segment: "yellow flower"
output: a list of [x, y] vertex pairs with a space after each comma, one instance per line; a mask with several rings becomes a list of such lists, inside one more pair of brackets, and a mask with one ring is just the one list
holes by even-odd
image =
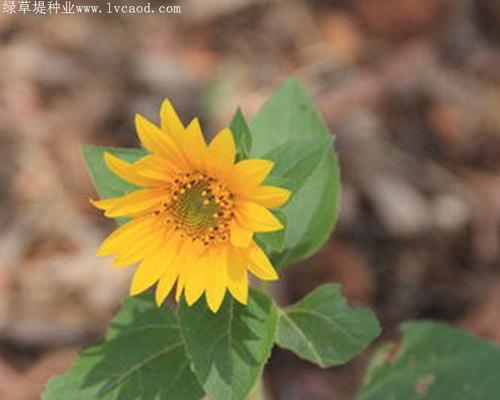
[[161, 306], [176, 283], [176, 301], [184, 293], [187, 304], [192, 305], [205, 293], [208, 305], [213, 312], [219, 310], [227, 288], [235, 299], [246, 305], [248, 294], [248, 271], [263, 280], [276, 280], [278, 276], [267, 256], [253, 239], [254, 232], [268, 232], [283, 229], [283, 224], [267, 209], [282, 206], [290, 196], [289, 190], [261, 184], [273, 168], [273, 162], [262, 159], [251, 159], [235, 162], [236, 149], [231, 130], [223, 129], [207, 146], [196, 118], [185, 128], [169, 101], [165, 100], [161, 109], [161, 129], [140, 115], [135, 116], [138, 138], [150, 154], [132, 164], [105, 153], [105, 163], [117, 176], [141, 188], [121, 197], [91, 202], [98, 208], [104, 210], [107, 217], [131, 217], [132, 219], [112, 233], [101, 245], [97, 255], [115, 255], [114, 265], [121, 266], [139, 263], [131, 284], [130, 295], [141, 293], [156, 284], [156, 303]]

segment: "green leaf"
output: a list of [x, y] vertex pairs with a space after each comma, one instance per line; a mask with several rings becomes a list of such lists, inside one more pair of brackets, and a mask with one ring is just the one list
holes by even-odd
[[373, 359], [363, 386], [357, 398], [359, 400], [376, 400], [383, 399], [406, 400], [481, 400], [500, 398], [500, 347], [492, 343], [445, 324], [427, 321], [407, 322], [402, 325], [403, 339], [401, 344], [385, 345]]
[[301, 87], [296, 79], [292, 78], [283, 84], [250, 121], [250, 129], [252, 133], [252, 142], [251, 157], [271, 158], [276, 161], [276, 173], [287, 179], [286, 187], [294, 188], [294, 196], [283, 209], [287, 217], [288, 223], [285, 235], [285, 249], [277, 259], [280, 266], [286, 265], [309, 256], [325, 243], [333, 229], [337, 214], [340, 188], [338, 162], [331, 145], [332, 137], [310, 100]]
[[252, 132], [252, 156], [262, 156], [278, 146], [288, 143], [290, 140], [311, 139], [317, 138], [322, 139], [329, 134], [328, 129], [316, 111], [313, 104], [300, 85], [296, 78], [290, 78], [280, 87], [264, 105], [252, 118], [250, 122], [250, 128]]
[[[109, 147], [91, 146], [84, 146], [83, 151], [84, 157], [91, 176], [97, 191], [101, 199], [119, 197], [131, 191], [139, 189], [139, 187], [122, 179], [109, 170], [104, 160], [104, 153], [108, 152], [125, 161], [134, 162], [148, 154], [144, 149], [125, 149]], [[126, 218], [116, 218], [117, 224], [122, 224], [129, 220]]]
[[214, 400], [244, 400], [259, 377], [268, 358], [273, 345], [277, 320], [276, 309], [271, 299], [264, 294], [256, 290], [251, 290], [248, 306], [242, 305], [233, 300], [231, 296], [227, 295], [219, 311], [215, 314], [210, 311], [203, 298], [190, 308], [183, 301], [180, 306], [179, 313], [183, 334], [189, 355], [192, 361], [193, 369], [208, 395]]
[[279, 346], [291, 350], [299, 356], [322, 367], [327, 367], [344, 364], [358, 354], [373, 340], [379, 335], [380, 329], [377, 319], [371, 310], [365, 309], [353, 309], [348, 307], [341, 293], [340, 285], [327, 284], [318, 288], [294, 305], [279, 311], [278, 331], [276, 341]]
[[151, 295], [144, 295], [126, 299], [123, 308], [114, 320], [104, 342], [82, 352], [69, 370], [63, 375], [51, 379], [41, 400], [141, 400], [146, 399], [177, 400], [196, 400], [202, 398], [204, 393], [194, 374], [192, 373], [177, 318], [168, 307], [158, 309]]
[[277, 163], [269, 178], [279, 177], [287, 181], [286, 187], [293, 191], [300, 189], [315, 170], [320, 162], [331, 150], [331, 146], [333, 139], [330, 135], [326, 137], [300, 140], [293, 140], [277, 147], [266, 154], [264, 158], [273, 160]]
[[238, 154], [237, 157], [238, 160], [248, 158], [252, 144], [252, 140], [251, 136], [250, 129], [244, 116], [240, 108], [238, 108], [229, 126], [233, 134]]
[[285, 266], [314, 254], [328, 239], [334, 227], [337, 216], [340, 190], [340, 180], [337, 156], [331, 152], [326, 154], [317, 168], [309, 178], [301, 189], [295, 192], [288, 204], [283, 209], [289, 222], [285, 234], [285, 250], [280, 256], [276, 265]]

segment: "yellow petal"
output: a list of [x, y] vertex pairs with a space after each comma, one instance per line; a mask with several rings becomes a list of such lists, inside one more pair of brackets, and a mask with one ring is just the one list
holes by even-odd
[[167, 132], [173, 137], [180, 136], [184, 134], [184, 126], [181, 121], [178, 115], [169, 99], [165, 99], [162, 104], [160, 112], [161, 122], [162, 129]]
[[98, 209], [102, 210], [106, 210], [114, 205], [122, 198], [120, 197], [116, 198], [107, 199], [95, 200], [89, 200], [92, 205]]
[[155, 180], [164, 183], [170, 181], [172, 177], [169, 175], [160, 171], [156, 170], [143, 169], [139, 172], [141, 176], [147, 179]]
[[163, 182], [168, 181], [174, 177], [181, 170], [174, 163], [156, 155], [149, 155], [136, 162], [138, 174], [146, 178], [151, 179], [155, 181], [159, 181]]
[[233, 297], [241, 303], [243, 304], [247, 304], [248, 298], [248, 277], [246, 267], [246, 260], [242, 253], [238, 250], [231, 247], [228, 251], [227, 275], [228, 277], [228, 288]]
[[182, 294], [184, 292], [188, 305], [192, 305], [201, 295], [205, 288], [207, 275], [211, 271], [207, 266], [206, 260], [200, 256], [201, 252], [205, 251], [202, 246], [190, 241], [185, 241], [182, 254], [176, 262], [180, 263], [179, 271], [179, 277], [176, 290], [176, 301], [179, 301]]
[[[181, 162], [185, 167], [189, 167], [195, 156], [192, 152], [191, 144], [188, 139], [194, 139], [188, 135], [187, 128], [185, 128], [174, 108], [171, 102], [167, 99], [165, 99], [162, 104], [160, 113], [162, 130], [164, 131], [179, 150]], [[199, 124], [197, 120], [194, 120], [189, 128], [192, 134], [197, 134], [196, 130], [199, 129]]]
[[126, 248], [130, 242], [135, 240], [135, 238], [148, 235], [148, 233], [152, 231], [154, 218], [148, 217], [140, 217], [130, 221], [118, 228], [103, 241], [97, 253], [97, 255], [103, 256], [115, 254], [120, 248]]
[[123, 216], [132, 216], [150, 210], [155, 207], [158, 207], [166, 198], [165, 193], [157, 189], [145, 189], [131, 192], [121, 197], [114, 205], [107, 209], [105, 215], [111, 218]]
[[258, 187], [244, 195], [244, 198], [255, 202], [265, 207], [270, 208], [280, 207], [287, 202], [291, 194], [289, 190], [277, 187], [271, 186], [258, 186]]
[[178, 277], [179, 270], [177, 265], [171, 264], [167, 269], [166, 273], [162, 276], [158, 283], [155, 293], [155, 300], [158, 306], [161, 306], [166, 299], [170, 293]]
[[193, 305], [201, 296], [205, 290], [207, 283], [207, 279], [209, 279], [210, 267], [207, 263], [205, 258], [199, 257], [190, 261], [190, 265], [187, 267], [189, 271], [186, 277], [184, 285], [185, 289], [184, 289], [186, 301], [189, 306]]
[[149, 288], [155, 283], [159, 280], [161, 274], [160, 271], [161, 266], [157, 262], [152, 260], [154, 259], [156, 260], [155, 254], [149, 254], [148, 257], [144, 258], [135, 271], [133, 277], [129, 293], [132, 296], [136, 295], [143, 292]]
[[248, 201], [241, 201], [237, 203], [236, 216], [238, 223], [245, 229], [255, 232], [268, 232], [283, 229], [283, 224], [266, 208], [254, 202]]
[[269, 260], [267, 256], [258, 245], [254, 242], [252, 242], [246, 252], [248, 259], [249, 263], [247, 267], [254, 275], [263, 280], [275, 280], [279, 278], [274, 268]]
[[142, 186], [146, 187], [151, 186], [155, 186], [159, 182], [154, 180], [145, 178], [146, 177], [141, 176], [136, 165], [129, 163], [118, 158], [110, 153], [106, 152], [104, 155], [105, 162], [108, 167], [114, 174], [127, 181], [138, 186]]
[[230, 179], [231, 185], [234, 191], [239, 192], [243, 192], [254, 189], [254, 188], [262, 183], [271, 171], [274, 166], [274, 162], [262, 159], [248, 159], [238, 162], [233, 168]]
[[227, 176], [234, 162], [236, 154], [236, 149], [232, 133], [227, 127], [219, 132], [209, 145], [207, 155], [207, 166], [210, 173], [223, 177]]
[[154, 124], [140, 114], [136, 114], [135, 119], [136, 131], [139, 139], [142, 145], [153, 154], [161, 155], [168, 158], [169, 155], [168, 150], [168, 139], [166, 134]]
[[156, 289], [155, 295], [155, 299], [158, 306], [162, 304], [168, 296], [172, 289], [177, 279], [178, 279], [180, 266], [176, 263], [172, 261], [168, 267], [167, 267], [166, 271], [162, 277], [161, 277]]
[[253, 235], [253, 231], [248, 230], [243, 228], [233, 219], [230, 224], [230, 238], [231, 242], [234, 246], [238, 247], [247, 248], [250, 243], [252, 239]]
[[216, 313], [220, 307], [224, 298], [227, 284], [227, 249], [217, 249], [210, 252], [210, 255], [208, 261], [210, 262], [209, 267], [213, 269], [207, 283], [206, 297], [207, 303], [212, 312]]
[[142, 260], [151, 254], [152, 250], [158, 243], [157, 239], [161, 231], [160, 232], [156, 229], [148, 233], [128, 241], [126, 246], [117, 250], [116, 253], [117, 256], [113, 262], [112, 265], [116, 267], [128, 266]]
[[128, 249], [124, 251], [117, 254], [116, 258], [112, 261], [112, 266], [117, 267], [124, 267], [129, 266], [138, 262], [142, 260], [150, 254], [151, 249], [154, 244], [154, 237], [150, 237], [143, 240], [138, 240], [131, 244]]
[[189, 264], [189, 262], [193, 256], [196, 249], [194, 245], [188, 240], [184, 240], [181, 244], [174, 260], [173, 259], [173, 263], [177, 264], [179, 269], [179, 274], [177, 284], [175, 297], [177, 302], [179, 301], [183, 291], [185, 287], [185, 282], [188, 275], [187, 271]]
[[184, 150], [185, 154], [188, 155], [190, 162], [199, 169], [204, 169], [205, 165], [206, 158], [207, 152], [207, 148], [198, 119], [196, 118], [191, 121], [191, 122], [186, 129], [186, 132], [184, 142], [186, 147]]
[[162, 277], [175, 255], [177, 242], [172, 239], [172, 235], [170, 234], [159, 237], [155, 246], [151, 248], [149, 255], [143, 260], [135, 272], [132, 281], [130, 291], [130, 295], [136, 295], [148, 289]]
[[180, 166], [187, 166], [181, 150], [175, 141], [155, 125], [142, 116], [137, 114], [135, 119], [137, 134], [143, 146], [152, 153], [162, 156]]

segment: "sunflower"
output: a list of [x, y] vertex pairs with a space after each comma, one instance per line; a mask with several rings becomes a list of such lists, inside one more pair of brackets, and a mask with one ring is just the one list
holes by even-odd
[[120, 227], [104, 240], [97, 254], [104, 256], [115, 255], [114, 266], [125, 266], [138, 263], [131, 285], [130, 294], [136, 295], [157, 284], [155, 294], [157, 304], [161, 305], [176, 285], [175, 297], [178, 302], [183, 293], [188, 306], [194, 304], [204, 293], [209, 307], [214, 313], [219, 309], [227, 289], [237, 301], [246, 305], [248, 297], [248, 271], [261, 280], [276, 280], [278, 276], [267, 256], [253, 239], [254, 233], [276, 231], [285, 228], [269, 209], [283, 205], [290, 196], [289, 190], [262, 184], [274, 166], [272, 161], [261, 159], [247, 159], [236, 162], [236, 150], [232, 132], [227, 128], [221, 130], [207, 146], [197, 118], [193, 120], [185, 128], [169, 100], [164, 100], [161, 109], [161, 128], [139, 115], [135, 119], [138, 138], [149, 154], [134, 163], [129, 163], [108, 153], [103, 156], [107, 166], [118, 177], [136, 186], [137, 190], [116, 198], [92, 201], [94, 206], [105, 211], [104, 215], [110, 218], [127, 217], [131, 220]]

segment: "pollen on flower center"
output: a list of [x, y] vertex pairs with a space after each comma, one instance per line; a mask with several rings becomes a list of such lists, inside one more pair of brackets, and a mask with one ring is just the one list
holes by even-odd
[[227, 241], [229, 236], [229, 223], [234, 215], [234, 208], [233, 195], [228, 191], [226, 186], [215, 179], [200, 172], [179, 174], [167, 188], [170, 199], [162, 204], [162, 209], [154, 213], [163, 218], [165, 223], [174, 227], [182, 236], [186, 236], [194, 241], [199, 241], [207, 246], [214, 243], [223, 243]]

